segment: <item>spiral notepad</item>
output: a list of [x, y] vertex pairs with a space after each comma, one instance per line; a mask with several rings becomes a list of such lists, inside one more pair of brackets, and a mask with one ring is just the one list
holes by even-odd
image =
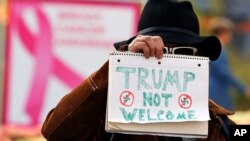
[[109, 59], [109, 81], [106, 120], [106, 130], [109, 132], [116, 132], [134, 134], [162, 135], [169, 136], [190, 137], [203, 138], [207, 136], [208, 130], [209, 111], [208, 108], [208, 92], [209, 60], [207, 57], [203, 57], [179, 55], [173, 55], [165, 54], [162, 59], [151, 57], [147, 59], [140, 53], [125, 52], [111, 51]]

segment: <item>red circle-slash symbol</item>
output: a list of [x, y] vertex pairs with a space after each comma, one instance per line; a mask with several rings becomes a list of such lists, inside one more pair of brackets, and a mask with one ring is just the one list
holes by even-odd
[[134, 94], [132, 92], [128, 91], [123, 91], [120, 96], [120, 103], [124, 106], [128, 107], [132, 106], [132, 105], [134, 101]]
[[192, 98], [187, 94], [181, 94], [179, 97], [178, 102], [180, 107], [184, 109], [187, 109], [191, 107], [192, 103]]

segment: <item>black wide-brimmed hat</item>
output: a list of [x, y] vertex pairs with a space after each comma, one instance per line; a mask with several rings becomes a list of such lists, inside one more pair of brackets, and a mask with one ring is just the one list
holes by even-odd
[[[137, 31], [139, 35], [154, 35], [161, 36], [164, 41], [180, 44], [192, 46], [197, 48], [200, 56], [204, 56], [209, 57], [210, 60], [216, 60], [220, 54], [221, 50], [221, 46], [220, 42], [217, 37], [213, 36], [199, 36], [199, 22], [197, 17], [193, 9], [192, 4], [188, 1], [177, 2], [173, 0], [148, 0], [142, 12], [138, 25]], [[132, 37], [131, 39], [125, 41], [119, 42], [114, 44], [117, 49], [123, 44], [128, 44], [136, 37]]]

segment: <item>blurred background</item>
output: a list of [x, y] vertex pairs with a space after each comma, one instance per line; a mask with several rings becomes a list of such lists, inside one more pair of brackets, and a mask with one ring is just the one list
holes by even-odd
[[[50, 1], [44, 0], [0, 0], [0, 122], [0, 141], [35, 141], [44, 140], [40, 132], [41, 124], [49, 110], [52, 109], [62, 96], [69, 92], [72, 88], [94, 71], [107, 59], [108, 52], [113, 48], [111, 43], [126, 39], [136, 34], [136, 26], [141, 10], [147, 0], [54, 0]], [[250, 0], [191, 0], [200, 22], [201, 35], [211, 35], [211, 22], [216, 17], [225, 17], [232, 21], [234, 25], [232, 39], [227, 48], [229, 64], [232, 74], [243, 83], [248, 86], [250, 85]], [[245, 97], [242, 93], [232, 87], [233, 104], [235, 105], [234, 115], [230, 117], [239, 124], [250, 124], [250, 99]]]

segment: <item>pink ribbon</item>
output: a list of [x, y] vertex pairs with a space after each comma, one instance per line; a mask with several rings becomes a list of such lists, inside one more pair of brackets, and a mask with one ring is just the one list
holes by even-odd
[[41, 114], [42, 106], [44, 102], [44, 98], [47, 90], [48, 79], [50, 75], [54, 75], [65, 83], [71, 88], [75, 87], [78, 84], [84, 79], [79, 75], [57, 58], [53, 55], [52, 48], [52, 30], [49, 22], [44, 14], [40, 9], [36, 7], [34, 11], [38, 18], [39, 30], [39, 34], [32, 34], [25, 24], [23, 20], [19, 14], [17, 21], [17, 27], [19, 35], [25, 46], [28, 52], [35, 58], [36, 64], [32, 80], [31, 87], [29, 92], [27, 101], [26, 102], [25, 109], [27, 113], [31, 118], [31, 123], [32, 125], [40, 123], [39, 119]]

